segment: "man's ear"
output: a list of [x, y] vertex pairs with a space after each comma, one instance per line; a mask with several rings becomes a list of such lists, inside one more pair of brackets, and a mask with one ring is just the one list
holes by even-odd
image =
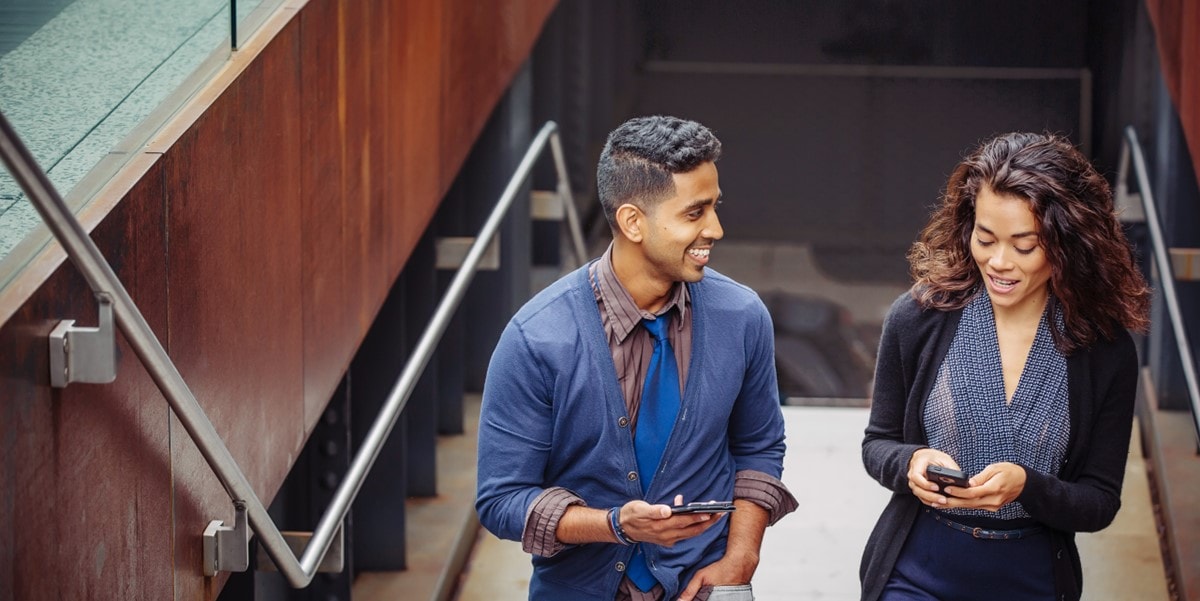
[[632, 204], [626, 203], [616, 209], [615, 217], [615, 221], [617, 228], [623, 236], [632, 242], [640, 243], [644, 235], [644, 229], [646, 226], [644, 213], [639, 208]]

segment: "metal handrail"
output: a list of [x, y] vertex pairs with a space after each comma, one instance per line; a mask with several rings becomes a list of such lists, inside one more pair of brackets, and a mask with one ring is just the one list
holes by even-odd
[[0, 157], [95, 293], [109, 293], [118, 325], [238, 509], [244, 506], [249, 523], [263, 547], [293, 587], [305, 588], [315, 575], [349, 509], [463, 296], [485, 251], [548, 141], [552, 150], [559, 183], [558, 190], [564, 202], [578, 260], [585, 261], [583, 241], [569, 185], [556, 123], [548, 121], [535, 137], [455, 275], [373, 425], [300, 558], [294, 554], [212, 424], [123, 285], [1, 112], [0, 117]]
[[1124, 139], [1121, 147], [1117, 183], [1117, 195], [1122, 198], [1127, 196], [1129, 166], [1132, 161], [1153, 249], [1153, 254], [1161, 283], [1163, 295], [1181, 361], [1198, 439], [1200, 439], [1200, 388], [1188, 338], [1175, 288], [1174, 274], [1152, 193], [1144, 157], [1135, 129], [1128, 125], [1124, 130]]

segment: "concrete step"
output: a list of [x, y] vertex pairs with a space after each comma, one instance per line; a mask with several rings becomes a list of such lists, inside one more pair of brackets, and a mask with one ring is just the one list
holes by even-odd
[[464, 401], [464, 434], [439, 437], [436, 452], [438, 495], [434, 497], [409, 499], [406, 504], [406, 537], [408, 569], [403, 571], [364, 572], [357, 577], [352, 588], [352, 598], [358, 601], [447, 601], [453, 598], [462, 571], [480, 530], [474, 507], [476, 472], [475, 464], [480, 395], [467, 395]]
[[1153, 382], [1148, 370], [1144, 370], [1138, 408], [1142, 434], [1150, 472], [1149, 476], [1163, 530], [1163, 544], [1174, 598], [1187, 601], [1200, 600], [1200, 506], [1197, 502], [1200, 497], [1200, 458], [1197, 454], [1196, 430], [1190, 411], [1168, 410], [1160, 409]]

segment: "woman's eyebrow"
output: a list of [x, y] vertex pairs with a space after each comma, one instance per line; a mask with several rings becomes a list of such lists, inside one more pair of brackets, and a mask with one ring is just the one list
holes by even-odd
[[[1019, 238], [1032, 236], [1037, 237], [1037, 231], [1029, 231], [1027, 232], [1023, 232], [1011, 235], [1011, 238]], [[976, 228], [980, 229], [985, 233], [989, 235], [996, 236], [996, 234], [988, 228], [982, 224], [976, 223]]]

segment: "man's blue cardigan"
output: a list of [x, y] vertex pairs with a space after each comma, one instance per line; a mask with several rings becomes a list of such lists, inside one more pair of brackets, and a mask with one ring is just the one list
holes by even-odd
[[[618, 420], [628, 414], [585, 265], [553, 284], [530, 300], [508, 323], [493, 354], [486, 379], [479, 430], [477, 509], [482, 525], [502, 539], [521, 540], [531, 502], [545, 489], [556, 485], [571, 490], [591, 507], [608, 509], [637, 498], [670, 505], [677, 493], [686, 501], [731, 500], [736, 471], [750, 469], [781, 478], [784, 450], [784, 427], [778, 397], [771, 318], [755, 292], [710, 269], [701, 282], [688, 284], [693, 314], [692, 353], [680, 413], [647, 495], [642, 494], [631, 431]], [[530, 599], [613, 600], [634, 547], [613, 543], [572, 545], [552, 557], [534, 556]], [[675, 597], [695, 571], [723, 557], [728, 527], [727, 522], [669, 548], [644, 544], [650, 568], [665, 586], [667, 600]]]

